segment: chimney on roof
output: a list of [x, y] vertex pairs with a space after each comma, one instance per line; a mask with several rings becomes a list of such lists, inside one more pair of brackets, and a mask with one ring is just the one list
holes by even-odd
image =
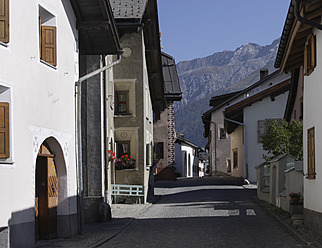
[[268, 75], [269, 71], [267, 68], [263, 68], [261, 69], [260, 70], [260, 80], [261, 80]]

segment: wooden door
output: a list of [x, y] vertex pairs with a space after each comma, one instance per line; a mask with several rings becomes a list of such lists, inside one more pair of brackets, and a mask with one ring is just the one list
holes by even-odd
[[36, 184], [35, 207], [35, 218], [36, 238], [47, 239], [53, 238], [57, 236], [57, 176], [56, 169], [53, 156], [46, 147], [42, 147], [38, 155], [36, 163]]

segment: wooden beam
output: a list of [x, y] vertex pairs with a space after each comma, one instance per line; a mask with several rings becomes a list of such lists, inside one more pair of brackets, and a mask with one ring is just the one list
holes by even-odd
[[288, 65], [285, 69], [285, 71], [289, 71], [288, 72], [293, 70], [294, 69], [298, 68], [302, 66], [303, 66], [303, 60], [302, 62], [294, 63], [296, 64]]
[[80, 30], [94, 30], [98, 31], [105, 30], [109, 30], [109, 22], [107, 21], [95, 20], [92, 20], [88, 21], [78, 21], [77, 24], [77, 29]]
[[317, 17], [321, 17], [322, 13], [322, 10], [321, 5], [319, 8], [309, 12], [305, 13], [305, 16], [303, 16], [307, 19], [311, 20], [316, 18]]
[[104, 19], [108, 19], [108, 5], [107, 7], [108, 3], [107, 4], [106, 0], [99, 0], [99, 4], [101, 9], [102, 14], [104, 18]]

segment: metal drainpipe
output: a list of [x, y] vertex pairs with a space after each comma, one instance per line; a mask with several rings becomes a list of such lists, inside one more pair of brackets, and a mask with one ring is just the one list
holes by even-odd
[[247, 157], [247, 153], [246, 136], [246, 124], [230, 119], [226, 118], [223, 118], [226, 120], [230, 122], [235, 123], [239, 125], [242, 125], [243, 127], [244, 144], [244, 149], [243, 153], [244, 157], [243, 161], [244, 169], [246, 175], [245, 179], [248, 179], [249, 174], [248, 170]]
[[81, 143], [82, 145], [81, 126], [81, 86], [82, 82], [112, 67], [113, 67], [121, 62], [121, 53], [120, 53], [117, 60], [111, 64], [98, 69], [80, 78], [75, 84], [75, 94], [76, 112], [75, 110], [76, 126], [75, 130], [76, 134], [75, 136], [76, 152], [76, 175], [78, 176], [77, 181], [78, 204], [79, 220], [79, 225], [78, 229], [80, 233], [83, 233], [83, 227], [84, 223], [83, 218], [83, 189], [82, 166], [82, 148]]
[[295, 8], [294, 14], [297, 19], [302, 23], [305, 23], [309, 25], [318, 29], [322, 30], [322, 25], [313, 21], [303, 18], [300, 14], [299, 6], [300, 4], [300, 0], [294, 0], [294, 10]]

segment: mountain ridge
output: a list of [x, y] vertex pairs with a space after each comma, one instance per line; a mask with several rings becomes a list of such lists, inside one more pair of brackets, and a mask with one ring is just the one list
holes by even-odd
[[210, 109], [209, 104], [211, 97], [243, 89], [259, 80], [259, 70], [263, 68], [269, 69], [269, 73], [275, 72], [274, 64], [279, 43], [279, 39], [275, 39], [271, 44], [262, 46], [250, 42], [237, 48], [233, 51], [226, 50], [221, 52], [218, 52], [208, 56], [180, 62], [177, 65], [177, 69], [183, 97], [182, 101], [175, 103], [176, 118], [175, 119], [177, 129], [179, 133], [183, 133], [187, 139], [199, 146], [204, 147], [206, 141], [202, 138], [203, 128], [201, 117], [202, 113]]

